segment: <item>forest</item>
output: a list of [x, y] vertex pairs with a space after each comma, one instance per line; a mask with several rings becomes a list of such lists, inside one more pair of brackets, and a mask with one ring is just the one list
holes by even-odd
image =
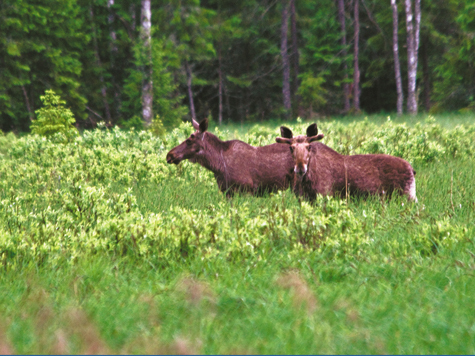
[[62, 97], [73, 112], [78, 128], [94, 128], [100, 122], [124, 128], [148, 126], [155, 120], [169, 128], [177, 127], [182, 121], [207, 118], [219, 124], [229, 122], [251, 123], [274, 119], [283, 120], [299, 117], [306, 119], [361, 113], [413, 113], [470, 112], [475, 110], [475, 51], [475, 3], [471, 0], [394, 0], [390, 1], [362, 0], [244, 0], [240, 1], [220, 0], [123, 1], [109, 0], [5, 0], [0, 5], [0, 130], [27, 133], [41, 105], [40, 96], [50, 89]]

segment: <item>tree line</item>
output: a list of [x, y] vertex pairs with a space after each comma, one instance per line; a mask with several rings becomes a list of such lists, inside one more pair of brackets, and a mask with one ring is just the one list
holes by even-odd
[[93, 127], [100, 121], [125, 127], [149, 126], [155, 119], [167, 127], [173, 127], [182, 120], [209, 118], [220, 124], [227, 121], [260, 121], [272, 118], [310, 117], [365, 112], [408, 112], [475, 111], [475, 51], [475, 5], [472, 0], [386, 0], [299, 0], [154, 0], [49, 0], [7, 0], [0, 3], [0, 126], [3, 131], [27, 131], [41, 106], [40, 96], [51, 88], [66, 101], [80, 127]]

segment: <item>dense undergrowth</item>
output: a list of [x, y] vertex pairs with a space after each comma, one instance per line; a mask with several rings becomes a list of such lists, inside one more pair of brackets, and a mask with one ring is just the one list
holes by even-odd
[[[147, 132], [124, 132], [115, 128], [86, 131], [66, 144], [37, 136], [3, 136], [0, 152], [0, 289], [9, 291], [0, 298], [0, 339], [6, 340], [0, 345], [10, 352], [29, 353], [108, 352], [199, 353], [474, 353], [475, 325], [473, 309], [475, 256], [474, 239], [475, 184], [474, 179], [475, 125], [470, 118], [465, 125], [447, 128], [431, 117], [413, 125], [388, 121], [381, 125], [365, 120], [344, 124], [334, 121], [318, 123], [325, 136], [324, 143], [342, 153], [387, 153], [409, 160], [416, 170], [418, 205], [401, 197], [340, 200], [321, 196], [314, 205], [299, 202], [289, 190], [261, 198], [243, 195], [228, 201], [219, 191], [211, 172], [185, 161], [178, 166], [165, 164], [165, 154], [193, 131], [188, 123], [159, 139]], [[279, 132], [277, 126], [254, 125], [245, 134], [215, 129], [219, 138], [237, 138], [254, 145], [272, 144]], [[295, 133], [304, 133], [308, 123], [289, 123]]]

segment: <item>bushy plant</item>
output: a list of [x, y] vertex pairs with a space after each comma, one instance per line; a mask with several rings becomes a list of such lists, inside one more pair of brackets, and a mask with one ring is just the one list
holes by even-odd
[[137, 115], [133, 116], [127, 120], [123, 120], [119, 122], [120, 126], [125, 129], [132, 130], [143, 130], [144, 128], [144, 122], [142, 118]]
[[302, 75], [301, 83], [299, 87], [298, 94], [302, 100], [302, 104], [309, 108], [311, 116], [313, 110], [317, 110], [328, 102], [325, 97], [327, 91], [324, 87], [326, 81], [323, 75], [315, 77], [312, 73], [306, 73]]
[[[77, 304], [98, 328], [97, 336], [118, 353], [150, 352], [141, 337], [150, 332], [150, 344], [167, 341], [176, 335], [191, 335], [202, 341], [202, 353], [235, 352], [235, 344], [229, 344], [229, 332], [239, 336], [242, 344], [252, 345], [254, 353], [317, 353], [382, 353], [434, 352], [435, 343], [445, 350], [453, 343], [452, 353], [473, 353], [473, 338], [467, 332], [473, 324], [469, 308], [473, 303], [473, 247], [475, 232], [473, 221], [475, 186], [472, 179], [475, 125], [459, 126], [449, 130], [430, 120], [414, 127], [388, 122], [381, 126], [365, 121], [345, 125], [340, 122], [322, 122], [318, 129], [325, 134], [325, 143], [343, 153], [389, 152], [414, 161], [419, 203], [410, 203], [403, 196], [342, 199], [318, 196], [315, 203], [299, 202], [290, 189], [259, 198], [240, 194], [229, 200], [221, 193], [211, 172], [186, 160], [175, 166], [165, 163], [166, 152], [195, 130], [188, 122], [159, 138], [149, 130], [106, 129], [102, 124], [77, 136], [67, 145], [36, 135], [10, 139], [10, 147], [0, 160], [0, 287], [10, 292], [0, 294], [0, 307], [7, 323], [0, 325], [0, 338], [11, 341], [10, 353], [78, 353], [74, 331], [86, 329], [85, 346], [90, 344], [92, 328], [68, 324], [77, 320], [60, 314]], [[214, 128], [214, 132], [222, 139], [238, 138], [253, 144], [273, 144], [279, 129], [258, 124], [244, 134]], [[302, 135], [309, 123], [299, 122], [287, 126]], [[181, 340], [180, 349], [158, 349], [158, 353], [184, 353]], [[372, 347], [382, 340], [386, 348]], [[430, 340], [435, 335], [433, 345], [418, 340]], [[37, 285], [36, 279], [50, 276]]]
[[4, 133], [0, 131], [0, 157], [6, 154], [8, 151], [14, 144], [16, 140], [16, 136], [13, 132], [9, 132], [9, 133], [5, 135]]
[[77, 129], [73, 126], [76, 121], [73, 114], [70, 109], [64, 107], [65, 101], [61, 100], [60, 96], [56, 95], [53, 90], [46, 90], [44, 96], [40, 96], [40, 98], [43, 103], [44, 107], [36, 111], [37, 119], [33, 121], [31, 127], [32, 133], [42, 136], [51, 137], [57, 141], [67, 142], [77, 135]]
[[150, 130], [154, 136], [157, 136], [163, 138], [166, 132], [164, 125], [162, 121], [159, 116], [160, 115], [156, 115], [152, 122], [150, 129]]
[[[296, 199], [291, 192], [279, 193], [269, 198], [265, 205], [257, 209], [247, 200], [231, 206], [219, 192], [213, 176], [208, 170], [185, 161], [178, 166], [166, 164], [165, 157], [167, 150], [183, 141], [194, 130], [188, 122], [159, 138], [151, 131], [123, 131], [118, 128], [86, 131], [65, 146], [37, 136], [17, 138], [0, 165], [0, 195], [1, 247], [10, 254], [28, 256], [53, 256], [58, 251], [71, 258], [90, 253], [130, 254], [157, 258], [169, 262], [180, 256], [223, 256], [234, 260], [279, 247], [291, 256], [315, 253], [327, 253], [334, 257], [343, 257], [346, 253], [363, 254], [367, 247], [376, 244], [372, 236], [376, 211], [368, 211], [362, 216], [349, 209], [344, 200], [320, 197], [315, 206], [303, 202], [299, 207], [285, 207]], [[446, 130], [431, 122], [410, 127], [390, 122], [380, 127], [364, 121], [346, 126], [336, 123], [324, 123], [320, 129], [326, 136], [327, 144], [346, 153], [390, 153], [408, 159], [418, 166], [432, 164], [437, 160], [469, 157], [473, 149], [474, 128], [458, 127], [454, 130]], [[438, 218], [431, 224], [420, 224], [411, 240], [388, 241], [378, 247], [400, 255], [416, 251], [423, 255], [432, 254], [434, 249], [450, 247], [471, 233], [467, 229]], [[134, 188], [138, 186], [160, 186], [155, 194], [168, 194], [173, 197], [163, 211], [141, 210]], [[242, 138], [247, 142], [261, 145], [273, 143], [279, 129], [256, 125]], [[185, 198], [199, 202], [200, 191], [216, 193], [220, 200], [208, 204], [205, 210], [178, 205], [177, 199]], [[298, 122], [293, 130], [304, 133], [307, 123]], [[215, 129], [216, 134], [224, 139], [231, 133]], [[166, 192], [170, 183], [179, 186], [178, 191]], [[404, 213], [413, 217], [420, 211], [412, 208]], [[184, 198], [183, 187], [192, 193]], [[146, 192], [146, 199], [151, 200], [150, 193]]]

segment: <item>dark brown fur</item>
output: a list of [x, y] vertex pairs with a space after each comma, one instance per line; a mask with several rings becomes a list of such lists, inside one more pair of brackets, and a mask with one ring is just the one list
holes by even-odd
[[213, 172], [217, 181], [220, 190], [229, 196], [237, 191], [260, 195], [266, 192], [288, 189], [292, 176], [293, 159], [287, 147], [277, 144], [260, 147], [255, 147], [238, 140], [224, 141], [207, 131], [208, 123], [206, 118], [200, 124], [193, 122], [196, 131], [185, 141], [171, 150], [166, 157], [167, 163], [177, 164], [186, 158], [194, 163], [198, 163]]
[[363, 196], [370, 195], [385, 195], [390, 196], [395, 192], [405, 195], [411, 200], [417, 201], [415, 190], [415, 172], [408, 162], [398, 157], [382, 154], [352, 155], [348, 156], [340, 154], [320, 142], [309, 144], [313, 141], [320, 140], [324, 135], [319, 134], [315, 123], [307, 128], [307, 136], [303, 135], [294, 138], [289, 128], [281, 127], [282, 138], [276, 138], [277, 142], [290, 145], [294, 159], [294, 166], [293, 189], [296, 194], [310, 200], [314, 200], [317, 194], [346, 196], [346, 194]]

